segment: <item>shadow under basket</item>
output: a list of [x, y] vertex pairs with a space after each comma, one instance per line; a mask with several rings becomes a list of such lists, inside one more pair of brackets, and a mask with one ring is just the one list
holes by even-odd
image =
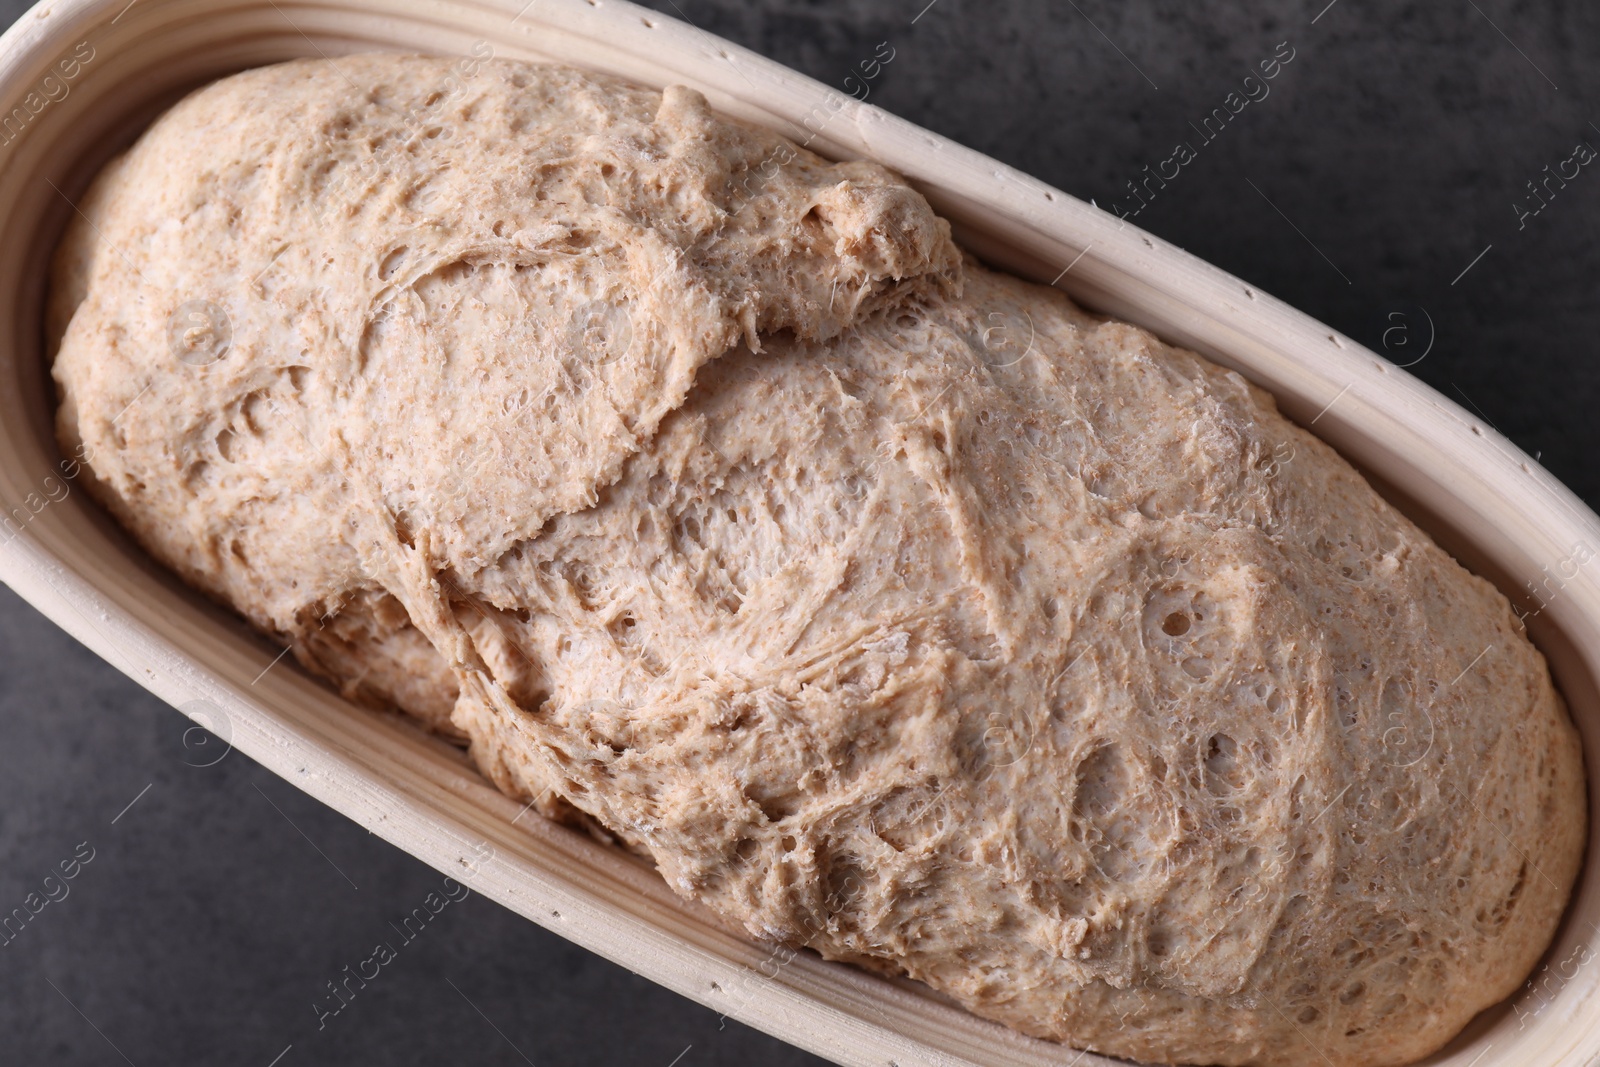
[[[521, 806], [492, 789], [457, 752], [396, 718], [354, 707], [296, 669], [261, 670], [278, 651], [147, 559], [73, 484], [64, 496], [52, 428], [54, 401], [42, 350], [42, 302], [50, 252], [94, 172], [182, 93], [220, 75], [291, 58], [379, 50], [556, 60], [661, 87], [675, 82], [699, 89], [722, 112], [787, 133], [814, 132], [811, 147], [832, 158], [872, 158], [907, 176], [953, 225], [958, 241], [993, 265], [1062, 288], [1087, 307], [1128, 320], [1236, 370], [1275, 395], [1281, 408], [1362, 468], [1391, 500], [1463, 561], [1528, 609], [1527, 582], [1541, 582], [1582, 545], [1600, 555], [1600, 518], [1500, 434], [1370, 351], [1243, 282], [1067, 194], [720, 39], [620, 0], [429, 2], [422, 0], [67, 0], [38, 5], [0, 40], [0, 220], [0, 509], [27, 517], [19, 532], [0, 531], [0, 579], [95, 652], [265, 766], [384, 838], [542, 926], [709, 1007], [842, 1064], [1112, 1065], [973, 1017], [915, 983], [893, 982], [803, 953], [776, 968], [769, 949], [733, 933], [705, 909], [676, 897], [654, 872], [619, 851], [538, 819], [517, 819]], [[1571, 907], [1534, 983], [1479, 1018], [1428, 1063], [1478, 1067], [1588, 1064], [1600, 1051], [1600, 967], [1589, 967], [1588, 937], [1600, 919], [1600, 884], [1591, 847]], [[1600, 567], [1579, 567], [1529, 623], [1584, 736], [1587, 765], [1600, 766]]]

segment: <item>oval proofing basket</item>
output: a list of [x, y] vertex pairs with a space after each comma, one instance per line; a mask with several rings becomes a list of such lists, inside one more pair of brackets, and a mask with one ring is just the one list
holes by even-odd
[[[395, 718], [355, 708], [293, 668], [261, 673], [278, 651], [147, 560], [79, 491], [60, 496], [60, 457], [50, 432], [54, 401], [41, 347], [41, 307], [49, 253], [95, 170], [187, 89], [240, 69], [286, 59], [382, 50], [557, 60], [660, 87], [674, 82], [698, 88], [723, 112], [779, 130], [834, 158], [870, 157], [908, 176], [955, 227], [958, 240], [994, 265], [1061, 287], [1089, 307], [1124, 318], [1238, 371], [1275, 394], [1283, 410], [1335, 446], [1444, 546], [1527, 608], [1526, 583], [1542, 582], [1548, 605], [1530, 625], [1581, 728], [1591, 768], [1600, 762], [1600, 567], [1569, 566], [1600, 554], [1600, 519], [1507, 440], [1407, 374], [1304, 315], [1172, 246], [1035, 180], [692, 27], [616, 0], [246, 0], [45, 0], [0, 39], [0, 510], [19, 518], [0, 528], [0, 579], [108, 661], [272, 770], [381, 836], [530, 919], [701, 1003], [845, 1065], [1113, 1064], [1022, 1036], [959, 1011], [915, 983], [894, 983], [802, 953], [789, 959], [731, 932], [704, 909], [678, 899], [648, 867], [569, 831], [529, 818], [477, 775], [458, 753]], [[1478, 1066], [1589, 1063], [1600, 1051], [1599, 971], [1589, 941], [1600, 934], [1600, 886], [1592, 847], [1574, 904], [1544, 964], [1516, 1000], [1485, 1013], [1431, 1063]]]

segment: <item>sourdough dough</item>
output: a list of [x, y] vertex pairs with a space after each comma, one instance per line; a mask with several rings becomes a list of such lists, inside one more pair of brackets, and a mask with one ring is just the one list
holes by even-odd
[[54, 303], [62, 443], [91, 445], [95, 494], [156, 556], [275, 635], [352, 696], [398, 706], [464, 739], [487, 776], [552, 815], [576, 813], [654, 859], [670, 883], [756, 934], [927, 982], [974, 1011], [1030, 1033], [1141, 1060], [1229, 1064], [1396, 1064], [1423, 1056], [1524, 979], [1559, 920], [1585, 838], [1584, 782], [1576, 737], [1544, 665], [1499, 592], [1455, 563], [1318, 440], [1285, 421], [1260, 389], [1135, 328], [1082, 313], [1059, 293], [964, 263], [923, 199], [880, 166], [828, 163], [770, 134], [711, 115], [701, 97], [550, 67], [381, 56], [285, 64], [229, 78], [181, 102], [97, 181], [58, 256]]

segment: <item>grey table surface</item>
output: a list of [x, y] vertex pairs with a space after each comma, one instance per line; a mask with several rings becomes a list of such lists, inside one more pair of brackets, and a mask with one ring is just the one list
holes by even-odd
[[[1405, 364], [1435, 387], [1485, 418], [1597, 507], [1600, 469], [1585, 458], [1600, 441], [1596, 418], [1600, 172], [1581, 171], [1547, 202], [1532, 200], [1528, 184], [1600, 137], [1600, 5], [1559, 0], [1494, 0], [1123, 3], [1095, 0], [669, 0], [651, 5], [839, 87], [886, 42], [894, 57], [871, 84], [870, 101], [1105, 207], [1138, 208], [1126, 184], [1156, 165], [1285, 41], [1294, 57], [1269, 87], [1137, 214], [1137, 223]], [[355, 965], [442, 877], [239, 755], [196, 747], [188, 722], [0, 589], [0, 913], [20, 905], [63, 860], [92, 853], [68, 889], [0, 950], [0, 1064], [102, 1064], [635, 1064], [652, 1067], [821, 1062], [655, 986], [476, 896], [452, 905], [324, 1027], [313, 1006], [345, 965]], [[0, 8], [8, 23], [25, 9], [8, 0]]]

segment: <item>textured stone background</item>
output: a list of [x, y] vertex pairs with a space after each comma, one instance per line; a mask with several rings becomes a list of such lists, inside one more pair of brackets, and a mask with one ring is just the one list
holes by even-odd
[[[1544, 0], [1337, 1], [1112, 3], [1099, 0], [710, 0], [666, 0], [652, 6], [780, 60], [837, 88], [884, 41], [896, 52], [872, 87], [870, 101], [1105, 206], [1176, 141], [1283, 40], [1296, 50], [1293, 62], [1138, 218], [1138, 223], [1380, 350], [1403, 364], [1434, 343], [1414, 373], [1481, 414], [1595, 505], [1600, 505], [1600, 472], [1586, 462], [1596, 431], [1600, 167], [1589, 167], [1521, 230], [1514, 209], [1528, 182], [1586, 138], [1599, 148], [1600, 6]], [[0, 1062], [7, 1064], [272, 1064], [315, 1064], [794, 1064], [817, 1061], [662, 990], [478, 898], [451, 906], [321, 1033], [311, 1006], [326, 980], [357, 960], [440, 881], [440, 876], [234, 753], [208, 769], [183, 740], [189, 723], [0, 590], [0, 913], [18, 905], [82, 841], [96, 850], [64, 901], [51, 904], [0, 955]], [[24, 8], [8, 0], [0, 8], [9, 22]]]

